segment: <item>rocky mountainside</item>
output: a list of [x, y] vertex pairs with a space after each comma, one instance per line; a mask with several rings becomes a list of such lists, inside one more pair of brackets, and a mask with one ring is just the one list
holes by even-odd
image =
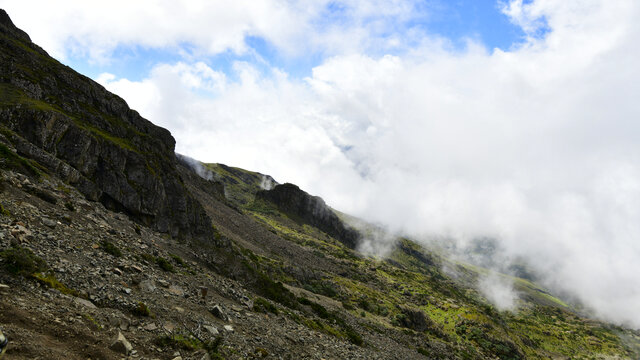
[[348, 227], [323, 201], [290, 184], [279, 185], [267, 175], [218, 164], [204, 164], [174, 153], [174, 140], [168, 132], [143, 119], [123, 101], [94, 82], [55, 61], [39, 48], [0, 10], [0, 305], [0, 328], [9, 339], [6, 359], [368, 359], [634, 359], [640, 355], [640, 332], [594, 320], [531, 281], [502, 274], [495, 275], [512, 281], [520, 297], [516, 311], [498, 311], [475, 286], [489, 270], [445, 258], [407, 239], [399, 237], [386, 258], [368, 257], [358, 251], [358, 242], [368, 240], [367, 230], [360, 233]]
[[174, 151], [175, 141], [168, 131], [154, 125], [129, 108], [124, 100], [110, 93], [98, 84], [49, 57], [46, 52], [30, 41], [29, 36], [15, 27], [5, 12], [0, 10], [0, 133], [6, 146], [13, 148], [20, 154], [33, 159], [41, 166], [78, 189], [90, 200], [99, 201], [109, 209], [126, 213], [140, 223], [175, 236], [205, 236], [211, 234], [209, 220], [199, 204], [186, 190], [177, 172]]
[[356, 248], [361, 235], [355, 230], [345, 225], [320, 197], [312, 196], [301, 190], [297, 185], [286, 183], [287, 184], [277, 185], [272, 189], [259, 191], [256, 195], [256, 200], [263, 200], [272, 203], [282, 212], [286, 214], [291, 218], [314, 227], [337, 239], [350, 248]]

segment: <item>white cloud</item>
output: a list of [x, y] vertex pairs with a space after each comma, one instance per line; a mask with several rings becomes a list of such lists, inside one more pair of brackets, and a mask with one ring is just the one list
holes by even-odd
[[228, 51], [238, 54], [246, 54], [252, 51], [246, 40], [252, 36], [262, 38], [285, 54], [298, 56], [313, 51], [324, 53], [340, 53], [368, 48], [382, 48], [397, 47], [403, 44], [374, 40], [390, 32], [406, 32], [405, 26], [397, 26], [426, 15], [424, 6], [416, 6], [414, 1], [308, 0], [240, 0], [236, 1], [212, 0], [167, 1], [163, 0], [92, 2], [73, 0], [52, 1], [40, 0], [17, 1], [1, 0], [0, 6], [8, 11], [17, 26], [28, 32], [34, 41], [57, 58], [64, 59], [73, 56], [88, 57], [91, 61], [108, 62], [117, 47], [138, 46], [144, 48], [172, 49], [183, 53], [218, 54]]
[[504, 311], [506, 310], [511, 311], [516, 309], [518, 297], [509, 278], [505, 277], [493, 272], [481, 277], [478, 282], [478, 288], [483, 295], [500, 310]]
[[[367, 43], [379, 25], [388, 29], [393, 24], [364, 1], [343, 2], [349, 31], [337, 21], [317, 32], [317, 12], [327, 4], [252, 2], [260, 11], [245, 13], [230, 4], [229, 14], [215, 15], [204, 2], [199, 9], [184, 7], [166, 14], [161, 6], [129, 7], [121, 15], [104, 8], [104, 19], [80, 14], [74, 34], [89, 34], [77, 41], [81, 52], [97, 43], [95, 52], [107, 51], [117, 43], [138, 43], [144, 46], [175, 46], [181, 41], [193, 42], [205, 51], [215, 52], [222, 48], [245, 52], [244, 35], [257, 33], [293, 53], [298, 41], [331, 54], [304, 82], [289, 78], [283, 70], [258, 71], [251, 63], [236, 63], [229, 78], [207, 65], [193, 62], [157, 65], [146, 78], [136, 83], [104, 74], [99, 80], [151, 120], [170, 129], [178, 141], [178, 151], [204, 161], [222, 162], [271, 174], [280, 182], [292, 181], [308, 191], [322, 196], [334, 207], [427, 239], [442, 235], [456, 237], [462, 244], [476, 236], [496, 236], [508, 257], [524, 256], [549, 285], [575, 295], [600, 316], [640, 327], [640, 176], [639, 109], [636, 98], [640, 91], [639, 3], [629, 0], [552, 1], [538, 0], [526, 3], [513, 0], [503, 10], [531, 35], [526, 42], [508, 51], [490, 50], [470, 41], [465, 51], [450, 51], [445, 39], [422, 37], [418, 46], [402, 56], [374, 56], [361, 50], [379, 47]], [[63, 52], [72, 31], [38, 35]], [[405, 2], [393, 2], [384, 11], [400, 20], [410, 15]], [[211, 21], [212, 33], [194, 34], [193, 29]], [[53, 17], [40, 14], [43, 30], [55, 25]], [[72, 2], [59, 5], [69, 13]], [[548, 27], [546, 34], [540, 32], [541, 23]]]

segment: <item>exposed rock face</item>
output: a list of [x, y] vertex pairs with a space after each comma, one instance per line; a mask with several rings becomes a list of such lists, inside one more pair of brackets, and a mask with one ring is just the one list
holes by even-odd
[[316, 227], [331, 236], [337, 239], [350, 248], [355, 248], [359, 242], [360, 234], [355, 230], [345, 225], [320, 197], [313, 196], [305, 192], [295, 185], [288, 183], [276, 186], [271, 190], [265, 190], [259, 191], [256, 195], [256, 199], [261, 199], [273, 203], [278, 209], [286, 214], [294, 220]]
[[30, 41], [28, 35], [14, 26], [6, 13], [0, 9], [0, 133], [20, 155], [33, 159], [53, 173], [80, 190], [88, 199], [101, 202], [110, 209], [124, 212], [146, 225], [175, 236], [205, 236], [211, 234], [210, 220], [198, 202], [187, 192], [177, 171], [174, 152], [175, 140], [167, 130], [154, 125], [129, 108], [124, 100], [110, 93], [99, 84], [52, 59], [46, 52]]

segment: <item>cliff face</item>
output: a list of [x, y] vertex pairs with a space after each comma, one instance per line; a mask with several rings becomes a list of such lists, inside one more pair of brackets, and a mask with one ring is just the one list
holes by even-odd
[[187, 191], [178, 173], [174, 151], [175, 140], [167, 130], [154, 125], [129, 108], [124, 100], [111, 93], [95, 82], [52, 59], [46, 52], [31, 42], [27, 34], [15, 27], [6, 13], [0, 9], [0, 140], [21, 155], [34, 160], [45, 168], [80, 190], [88, 199], [101, 202], [109, 209], [125, 212], [141, 223], [175, 236], [206, 236], [211, 234], [210, 220], [200, 205]]
[[260, 191], [256, 194], [256, 198], [270, 202], [277, 206], [278, 209], [286, 214], [294, 220], [316, 227], [331, 236], [337, 239], [350, 248], [356, 248], [360, 239], [360, 234], [355, 230], [345, 225], [320, 197], [313, 196], [305, 192], [294, 184], [286, 183], [287, 184], [277, 185], [273, 189]]

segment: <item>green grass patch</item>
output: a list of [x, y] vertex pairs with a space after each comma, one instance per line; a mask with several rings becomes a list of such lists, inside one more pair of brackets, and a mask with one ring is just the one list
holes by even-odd
[[167, 272], [175, 272], [175, 270], [172, 264], [166, 259], [162, 257], [157, 257], [155, 260], [157, 265], [163, 270]]
[[146, 304], [142, 302], [138, 302], [138, 304], [133, 308], [132, 313], [135, 315], [144, 317], [148, 317], [152, 316], [152, 314], [149, 308]]
[[57, 290], [64, 294], [73, 296], [78, 298], [79, 294], [78, 291], [74, 289], [70, 289], [58, 280], [56, 278], [52, 273], [34, 273], [32, 276], [35, 280], [42, 284], [46, 286]]
[[103, 251], [111, 255], [116, 257], [120, 257], [122, 256], [122, 252], [121, 251], [117, 246], [110, 242], [106, 240], [102, 240], [100, 246]]
[[30, 250], [26, 248], [18, 246], [13, 247], [0, 252], [0, 256], [3, 260], [2, 265], [8, 272], [16, 275], [29, 276], [35, 273], [45, 271], [48, 267], [45, 261], [36, 255]]
[[258, 312], [265, 313], [269, 312], [274, 314], [277, 315], [279, 314], [277, 307], [270, 302], [263, 298], [259, 297], [254, 300], [253, 309], [254, 311]]
[[9, 211], [3, 207], [3, 206], [0, 202], [0, 215], [8, 216], [12, 216], [11, 215], [10, 211]]
[[177, 255], [170, 253], [169, 256], [175, 261], [178, 266], [183, 267], [188, 267], [188, 265], [182, 258]]
[[17, 171], [25, 174], [37, 177], [42, 177], [42, 172], [37, 167], [35, 162], [24, 158], [11, 151], [6, 145], [0, 143], [0, 168]]

